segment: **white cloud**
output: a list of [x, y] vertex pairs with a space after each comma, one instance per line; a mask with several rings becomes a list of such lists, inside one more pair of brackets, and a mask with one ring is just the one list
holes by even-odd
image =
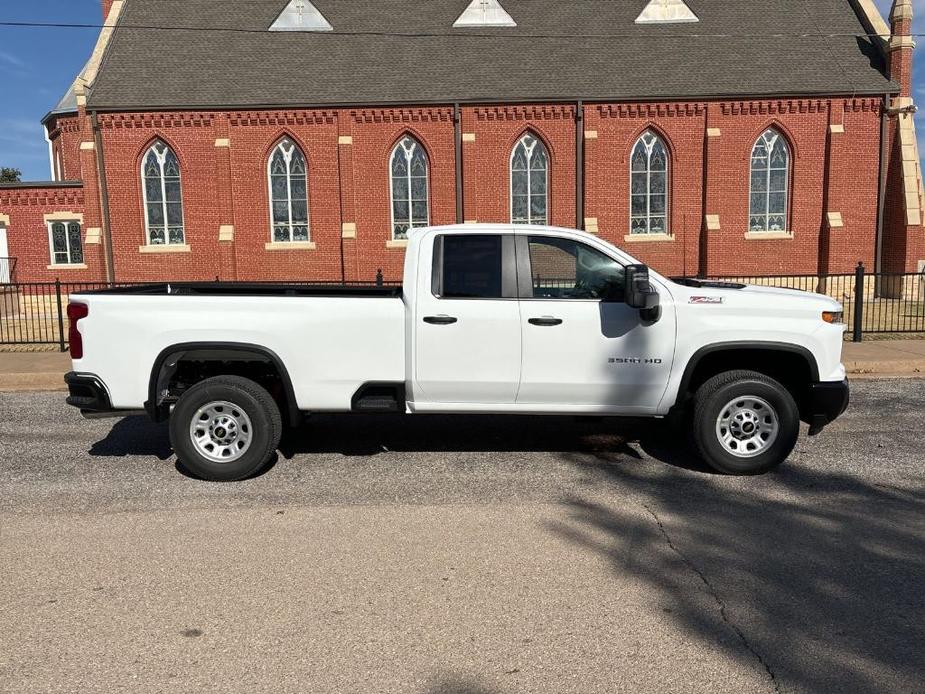
[[14, 54], [4, 51], [0, 51], [0, 63], [5, 63], [12, 66], [22, 68], [26, 67], [26, 64], [16, 56]]

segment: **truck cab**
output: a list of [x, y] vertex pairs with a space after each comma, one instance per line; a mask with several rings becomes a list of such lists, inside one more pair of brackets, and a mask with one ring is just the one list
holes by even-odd
[[656, 415], [668, 384], [675, 352], [677, 317], [667, 282], [651, 273], [643, 279], [651, 308], [630, 305], [626, 295], [626, 271], [628, 267], [638, 283], [643, 267], [587, 234], [560, 229], [483, 226], [431, 230], [414, 236], [409, 246], [404, 280], [408, 305], [409, 382], [413, 411], [448, 412], [482, 411], [487, 406], [498, 412], [613, 414]]

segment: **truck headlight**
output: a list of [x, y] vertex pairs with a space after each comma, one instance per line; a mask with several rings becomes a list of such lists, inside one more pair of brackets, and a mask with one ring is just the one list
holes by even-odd
[[842, 309], [838, 311], [826, 311], [822, 312], [822, 320], [827, 323], [832, 324], [844, 324], [844, 313]]

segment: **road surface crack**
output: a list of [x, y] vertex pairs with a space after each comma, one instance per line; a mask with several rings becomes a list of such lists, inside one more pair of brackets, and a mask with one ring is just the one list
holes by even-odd
[[726, 604], [708, 578], [689, 558], [674, 545], [662, 521], [649, 505], [643, 503], [642, 505], [653, 518], [667, 545], [684, 563], [693, 573], [697, 575], [718, 607], [720, 615], [723, 621], [738, 637], [742, 644], [757, 660], [767, 673], [774, 691], [779, 694], [781, 690], [776, 677], [770, 666], [751, 643], [736, 623], [729, 618]]

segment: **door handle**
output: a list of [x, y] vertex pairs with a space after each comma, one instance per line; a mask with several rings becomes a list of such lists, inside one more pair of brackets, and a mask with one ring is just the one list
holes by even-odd
[[456, 323], [458, 319], [455, 317], [444, 315], [440, 315], [436, 316], [425, 316], [422, 320], [426, 323], [436, 325], [447, 325]]
[[550, 317], [543, 317], [539, 318], [532, 318], [527, 321], [531, 324], [538, 326], [557, 326], [562, 324], [563, 320], [558, 318]]

